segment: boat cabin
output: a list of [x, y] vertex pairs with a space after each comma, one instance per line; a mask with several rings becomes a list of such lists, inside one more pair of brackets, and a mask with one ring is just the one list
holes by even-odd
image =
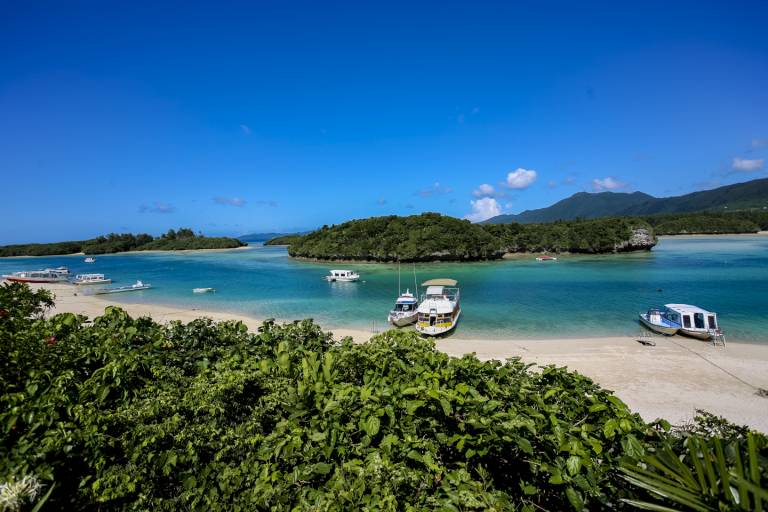
[[452, 329], [455, 325], [461, 312], [459, 296], [459, 289], [455, 280], [449, 279], [433, 279], [422, 284], [427, 287], [422, 297], [422, 301], [418, 307], [417, 330], [424, 334], [434, 335], [443, 333]]
[[359, 274], [354, 271], [350, 270], [331, 270], [329, 274], [324, 278], [329, 281], [355, 281], [359, 279]]
[[692, 305], [682, 304], [667, 304], [665, 307], [667, 308], [666, 315], [669, 320], [678, 323], [683, 331], [690, 333], [706, 333], [719, 330], [719, 325], [717, 319], [717, 314]]

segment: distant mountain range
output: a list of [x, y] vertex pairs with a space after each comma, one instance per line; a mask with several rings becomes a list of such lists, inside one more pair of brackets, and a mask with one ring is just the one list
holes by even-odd
[[525, 224], [551, 222], [559, 220], [572, 220], [578, 218], [594, 218], [610, 216], [633, 216], [710, 211], [718, 211], [768, 207], [768, 178], [764, 178], [674, 197], [659, 198], [640, 192], [627, 193], [605, 192], [595, 193], [579, 192], [546, 208], [525, 211], [515, 215], [500, 215], [486, 220], [482, 224], [502, 224], [515, 222]]

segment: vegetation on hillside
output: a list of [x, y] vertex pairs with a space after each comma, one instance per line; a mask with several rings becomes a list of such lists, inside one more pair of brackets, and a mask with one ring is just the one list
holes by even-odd
[[[563, 510], [631, 509], [623, 500], [655, 506], [672, 504], [657, 493], [678, 487], [689, 496], [690, 478], [678, 483], [659, 480], [667, 473], [653, 462], [656, 455], [683, 454], [700, 439], [727, 450], [716, 469], [742, 476], [731, 478], [745, 511], [757, 504], [758, 491], [765, 493], [767, 438], [707, 417], [694, 430], [678, 431], [663, 423], [648, 426], [618, 398], [577, 373], [550, 366], [536, 371], [518, 360], [483, 362], [472, 356], [453, 358], [437, 351], [433, 343], [406, 332], [387, 332], [362, 345], [348, 341], [336, 342], [309, 320], [281, 326], [267, 320], [257, 333], [249, 333], [243, 323], [206, 320], [160, 325], [147, 318], [133, 318], [114, 306], [89, 324], [84, 317], [68, 313], [42, 318], [52, 301], [50, 294], [15, 283], [0, 285], [0, 339], [6, 340], [0, 359], [0, 487], [36, 482], [47, 508], [65, 510]], [[707, 480], [707, 493], [698, 497], [716, 510], [738, 510], [716, 484], [713, 492]], [[15, 498], [20, 509], [29, 510], [33, 504], [20, 491]]]
[[708, 212], [688, 214], [668, 214], [643, 217], [644, 220], [650, 224], [658, 235], [703, 234], [726, 234], [755, 233], [759, 231], [768, 229], [768, 211], [756, 210], [752, 211], [723, 212], [717, 213]]
[[546, 252], [602, 253], [641, 248], [626, 246], [635, 229], [646, 229], [652, 240], [652, 230], [644, 221], [636, 219], [607, 219], [561, 222], [537, 225], [508, 224], [504, 225], [481, 225], [435, 213], [426, 213], [421, 215], [405, 217], [389, 216], [350, 221], [337, 226], [328, 227], [283, 241], [289, 243], [289, 254], [293, 256], [326, 260], [402, 261], [461, 260], [480, 260], [501, 258], [505, 253]]
[[187, 228], [181, 228], [177, 231], [172, 229], [157, 238], [147, 234], [119, 234], [113, 233], [88, 240], [40, 244], [24, 244], [0, 246], [0, 257], [13, 256], [39, 256], [65, 254], [72, 254], [82, 252], [88, 254], [102, 254], [146, 250], [179, 250], [236, 248], [246, 244], [234, 238], [222, 237], [208, 237], [198, 234]]
[[280, 245], [290, 245], [294, 243], [300, 239], [304, 235], [296, 234], [291, 234], [287, 235], [283, 235], [276, 237], [270, 239], [264, 242], [264, 245], [271, 245], [275, 246]]

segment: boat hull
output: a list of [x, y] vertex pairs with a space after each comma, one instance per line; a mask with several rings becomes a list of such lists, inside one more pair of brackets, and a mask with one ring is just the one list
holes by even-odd
[[643, 314], [640, 314], [639, 317], [641, 323], [651, 330], [655, 332], [669, 336], [671, 336], [675, 334], [679, 331], [679, 327], [669, 327], [656, 324], [652, 323], [645, 318]]
[[388, 318], [389, 323], [398, 327], [403, 327], [415, 323], [417, 319], [418, 315], [415, 311], [414, 314], [405, 316], [394, 316], [390, 314]]
[[113, 280], [109, 279], [104, 279], [106, 280], [92, 281], [74, 282], [74, 284], [79, 286], [100, 285], [111, 284]]
[[56, 283], [65, 282], [67, 278], [27, 278], [11, 276], [3, 276], [5, 280], [14, 282], [35, 283]]
[[695, 331], [684, 329], [679, 329], [679, 333], [684, 335], [690, 337], [701, 340], [709, 340], [712, 338], [712, 334], [706, 331]]
[[459, 320], [461, 313], [461, 309], [458, 309], [452, 321], [449, 325], [440, 324], [431, 326], [426, 322], [416, 324], [416, 330], [421, 334], [427, 336], [439, 336], [451, 332], [456, 326]]

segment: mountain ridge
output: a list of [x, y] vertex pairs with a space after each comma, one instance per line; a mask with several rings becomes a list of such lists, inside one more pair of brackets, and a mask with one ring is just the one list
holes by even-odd
[[768, 177], [677, 196], [658, 198], [642, 192], [601, 192], [595, 193], [579, 192], [548, 207], [524, 211], [519, 214], [508, 214], [496, 216], [481, 222], [481, 224], [501, 224], [515, 222], [524, 224], [550, 222], [583, 218], [589, 219], [611, 216], [633, 216], [678, 213], [690, 213], [715, 210], [722, 211], [727, 209], [768, 207]]

